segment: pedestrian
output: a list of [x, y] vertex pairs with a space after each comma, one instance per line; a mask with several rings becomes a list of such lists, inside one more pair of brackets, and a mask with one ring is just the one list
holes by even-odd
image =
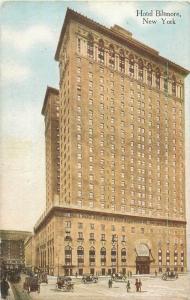
[[130, 285], [130, 281], [128, 279], [126, 287], [127, 288], [127, 292], [129, 292], [131, 287]]
[[139, 291], [141, 292], [142, 283], [140, 279], [139, 278], [139, 283], [138, 281], [139, 287]]
[[157, 271], [155, 269], [155, 277], [157, 277]]
[[1, 282], [1, 295], [2, 299], [7, 299], [8, 293], [9, 288], [10, 288], [8, 283], [4, 277]]
[[111, 288], [112, 288], [112, 279], [109, 279], [108, 283], [108, 287]]
[[75, 275], [77, 279], [78, 276], [78, 273], [76, 271]]
[[136, 292], [139, 292], [139, 284], [138, 279], [136, 279], [135, 284], [136, 288]]

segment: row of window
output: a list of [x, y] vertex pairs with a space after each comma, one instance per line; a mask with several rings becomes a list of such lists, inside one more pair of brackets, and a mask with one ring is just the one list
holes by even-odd
[[[65, 264], [68, 265], [72, 265], [72, 258], [73, 252], [72, 254], [72, 249], [70, 246], [66, 246], [65, 249]], [[77, 256], [78, 264], [80, 265], [84, 264], [84, 248], [81, 246], [80, 245], [77, 249]], [[89, 264], [91, 265], [95, 264], [96, 256], [96, 250], [93, 246], [91, 247], [90, 248], [88, 253], [89, 255]], [[104, 247], [103, 246], [100, 250], [100, 257], [101, 265], [105, 265], [106, 261], [106, 248]], [[116, 262], [116, 259], [117, 251], [115, 247], [112, 247], [111, 250], [110, 254], [111, 256], [111, 262]], [[121, 252], [121, 261], [122, 263], [126, 263], [126, 254], [127, 256], [126, 248], [122, 248], [120, 254]]]
[[[151, 62], [145, 65], [142, 59], [143, 58], [139, 58], [137, 64], [137, 78], [141, 81], [143, 81], [145, 76], [145, 68], [146, 70], [146, 79], [149, 86], [153, 86], [153, 68]], [[176, 96], [176, 78], [174, 74], [171, 79], [169, 78], [167, 65], [163, 73], [164, 83], [164, 89], [166, 93], [168, 90], [168, 83], [170, 79], [171, 81], [172, 91], [172, 95]], [[116, 55], [114, 45], [110, 44], [108, 52], [108, 64], [110, 68], [115, 69], [117, 64], [116, 59]], [[121, 73], [126, 73], [126, 66], [125, 61], [126, 59], [124, 50], [120, 49], [118, 57], [118, 65], [117, 67]], [[95, 54], [94, 51], [95, 49], [93, 36], [89, 33], [87, 41], [87, 54], [89, 58], [94, 58]], [[98, 61], [104, 65], [105, 59], [105, 55], [106, 51], [105, 49], [104, 42], [101, 38], [98, 43]], [[130, 53], [128, 58], [129, 64], [129, 73], [131, 77], [134, 77], [135, 71], [135, 59], [134, 54]], [[155, 73], [155, 84], [156, 88], [160, 89], [161, 83], [161, 72], [158, 66], [154, 71]], [[81, 53], [81, 40], [82, 39], [78, 38], [77, 42], [77, 47], [78, 53]]]

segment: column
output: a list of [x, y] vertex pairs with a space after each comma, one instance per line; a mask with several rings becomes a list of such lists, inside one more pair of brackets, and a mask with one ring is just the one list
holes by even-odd
[[125, 58], [125, 74], [129, 75], [129, 62], [128, 58]]
[[155, 87], [156, 87], [156, 79], [155, 74], [156, 73], [152, 72], [152, 86]]

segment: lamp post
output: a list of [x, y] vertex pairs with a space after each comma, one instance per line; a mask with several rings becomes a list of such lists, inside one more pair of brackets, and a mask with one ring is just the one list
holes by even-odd
[[112, 243], [114, 246], [116, 242], [117, 255], [116, 253], [117, 256], [116, 261], [117, 259], [116, 264], [116, 269], [118, 274], [119, 265], [118, 267], [119, 260], [118, 262], [118, 235], [116, 234], [114, 234], [112, 238]]

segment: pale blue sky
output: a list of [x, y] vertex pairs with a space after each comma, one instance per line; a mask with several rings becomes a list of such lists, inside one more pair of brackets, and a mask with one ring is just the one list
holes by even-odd
[[[21, 229], [31, 230], [35, 221], [45, 206], [45, 175], [44, 162], [45, 158], [44, 143], [44, 126], [41, 110], [47, 85], [58, 87], [59, 82], [57, 62], [54, 61], [54, 56], [67, 7], [72, 8], [108, 27], [117, 24], [131, 31], [135, 38], [158, 50], [161, 55], [185, 67], [190, 70], [190, 5], [186, 2], [144, 2], [140, 1], [130, 2], [109, 2], [86, 1], [52, 2], [28, 2], [5, 2], [1, 8], [2, 39], [1, 64], [2, 69], [1, 88], [1, 117], [0, 130], [1, 146], [0, 150], [1, 158], [1, 224], [4, 229]], [[168, 12], [180, 12], [182, 17], [176, 19], [176, 25], [142, 25], [141, 19], [136, 17], [136, 9], [148, 10], [153, 9], [162, 9]], [[186, 136], [189, 141], [189, 117], [190, 108], [188, 96], [186, 97]], [[188, 77], [186, 95], [190, 90], [190, 81]], [[187, 169], [187, 186], [189, 187], [190, 173]], [[189, 147], [186, 156], [189, 165]]]

